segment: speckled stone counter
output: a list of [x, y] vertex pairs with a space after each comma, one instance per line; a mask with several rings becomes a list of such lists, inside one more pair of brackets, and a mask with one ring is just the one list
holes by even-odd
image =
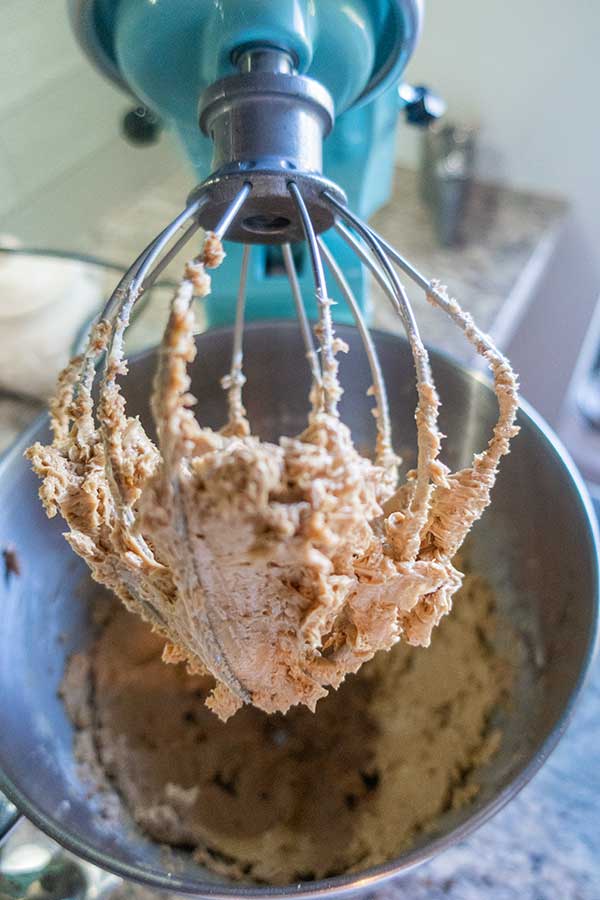
[[[407, 876], [380, 889], [373, 897], [389, 900], [600, 900], [600, 665], [598, 661], [565, 738], [538, 775], [503, 811], [463, 842]], [[375, 226], [425, 274], [440, 278], [502, 346], [515, 329], [558, 237], [566, 209], [562, 201], [476, 185], [466, 223], [466, 244], [456, 249], [442, 249], [436, 242], [430, 216], [419, 201], [417, 178], [413, 173], [398, 169], [393, 203], [375, 217]], [[116, 212], [110, 222], [99, 222], [94, 247], [98, 254], [118, 260], [131, 258], [174, 212], [187, 189], [179, 175], [133, 208]], [[472, 358], [460, 335], [420, 298], [414, 300], [425, 340], [467, 362]], [[39, 402], [0, 396], [0, 453], [41, 408]], [[374, 325], [397, 331], [400, 323], [381, 297], [375, 296]], [[125, 884], [111, 898], [122, 900], [150, 900], [159, 895]], [[116, 883], [109, 878], [106, 888]]]
[[[476, 183], [471, 190], [462, 229], [462, 244], [451, 248], [441, 247], [437, 240], [432, 215], [420, 198], [417, 174], [398, 167], [395, 178], [394, 201], [374, 217], [373, 224], [391, 244], [427, 278], [440, 280], [467, 311], [473, 315], [481, 328], [491, 334], [500, 347], [504, 347], [517, 327], [559, 237], [567, 206], [562, 200]], [[419, 288], [403, 277], [424, 341], [466, 362], [472, 362], [473, 352], [456, 327], [440, 312], [428, 304]], [[402, 327], [395, 312], [377, 289], [374, 299], [374, 325], [385, 330], [401, 332]]]

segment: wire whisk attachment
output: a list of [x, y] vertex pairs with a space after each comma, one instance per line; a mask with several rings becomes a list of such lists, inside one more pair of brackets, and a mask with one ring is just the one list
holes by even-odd
[[[280, 175], [271, 222], [286, 219], [279, 240], [311, 378], [310, 409], [304, 431], [268, 444], [254, 434], [243, 402], [246, 289], [253, 241], [244, 245], [232, 339], [231, 363], [221, 380], [227, 396], [226, 424], [217, 432], [202, 425], [194, 415], [188, 368], [196, 355], [194, 300], [211, 292], [211, 273], [224, 261], [223, 238], [268, 225], [264, 195], [260, 197], [260, 223], [253, 194], [265, 184], [249, 176], [220, 210], [214, 228], [205, 232], [201, 252], [189, 261], [174, 296], [160, 348], [151, 399], [158, 440], [151, 440], [137, 419], [128, 416], [119, 381], [128, 372], [122, 343], [133, 309], [175, 255], [194, 238], [207, 216], [214, 221], [214, 177], [194, 192], [187, 206], [140, 255], [115, 289], [93, 329], [87, 350], [64, 371], [52, 407], [54, 439], [50, 447], [34, 446], [28, 453], [43, 482], [41, 495], [50, 516], [60, 511], [71, 529], [67, 539], [89, 565], [95, 578], [108, 586], [166, 637], [165, 659], [213, 675], [216, 685], [208, 704], [224, 719], [246, 702], [273, 713], [302, 702], [310, 707], [376, 652], [400, 641], [427, 646], [433, 629], [448, 611], [462, 577], [451, 561], [488, 503], [499, 463], [516, 431], [517, 381], [509, 363], [439, 283], [423, 276], [376, 232], [348, 209], [342, 194], [317, 180], [306, 195], [306, 179], [286, 176], [283, 207]], [[438, 426], [439, 399], [428, 355], [402, 280], [407, 277], [420, 287], [429, 301], [458, 326], [492, 371], [500, 411], [489, 442], [468, 467], [452, 473], [440, 458], [442, 439]], [[324, 237], [328, 227], [334, 228], [378, 282], [403, 325], [415, 368], [417, 464], [400, 483], [392, 438], [393, 419], [375, 346], [358, 302]], [[354, 320], [370, 369], [377, 440], [371, 458], [360, 455], [338, 410], [342, 393], [337, 356], [348, 348], [336, 335], [327, 279], [333, 279]], [[318, 315], [313, 327], [308, 319], [288, 233], [302, 236], [310, 262]], [[313, 219], [314, 197], [325, 214]]]

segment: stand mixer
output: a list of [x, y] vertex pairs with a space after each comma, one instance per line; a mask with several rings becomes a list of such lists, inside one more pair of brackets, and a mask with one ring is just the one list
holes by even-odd
[[[431, 366], [398, 271], [415, 282], [492, 365], [503, 358], [438, 284], [422, 274], [363, 221], [388, 199], [394, 158], [395, 124], [403, 106], [409, 119], [421, 125], [440, 114], [441, 104], [423, 89], [397, 88], [418, 37], [423, 13], [419, 0], [112, 0], [70, 0], [70, 13], [80, 42], [98, 69], [168, 123], [177, 133], [199, 179], [182, 212], [147, 246], [123, 277], [101, 315], [111, 327], [101, 392], [113, 382], [121, 361], [123, 336], [135, 303], [201, 228], [225, 240], [227, 253], [214, 296], [204, 299], [209, 332], [199, 337], [200, 357], [216, 371], [230, 358], [229, 387], [241, 384], [242, 346], [248, 349], [249, 416], [273, 439], [273, 422], [259, 420], [273, 400], [295, 411], [294, 428], [306, 394], [300, 370], [307, 359], [314, 381], [325, 380], [332, 343], [332, 312], [352, 350], [359, 376], [346, 385], [346, 413], [359, 440], [372, 438], [372, 416], [363, 401], [366, 386], [374, 386], [378, 448], [391, 448], [391, 432], [404, 433], [414, 426], [414, 393], [400, 394], [409, 383], [433, 386], [433, 373], [443, 380], [445, 410], [459, 439], [447, 451], [453, 466], [465, 466], [498, 419], [494, 395], [483, 383], [433, 354]], [[276, 889], [227, 883], [186, 859], [164, 859], [158, 846], [122, 823], [112, 830], [98, 818], [72, 759], [72, 740], [53, 681], [45, 674], [49, 655], [56, 670], [90, 635], [80, 599], [73, 603], [84, 569], [64, 563], [64, 543], [58, 529], [42, 520], [31, 478], [19, 455], [11, 457], [0, 495], [1, 504], [18, 518], [26, 505], [13, 499], [31, 494], [27, 527], [35, 535], [19, 544], [20, 519], [10, 523], [11, 540], [32, 553], [18, 595], [6, 597], [6, 637], [0, 647], [0, 678], [8, 699], [0, 732], [0, 765], [5, 793], [30, 819], [78, 855], [121, 875], [163, 888], [204, 896], [311, 896], [360, 889], [416, 865], [490, 815], [531, 776], [557, 739], [588, 660], [595, 613], [597, 574], [593, 538], [580, 539], [589, 529], [589, 513], [576, 477], [536, 422], [523, 413], [518, 417], [524, 433], [518, 458], [509, 460], [491, 534], [497, 535], [525, 489], [531, 496], [514, 528], [516, 542], [529, 540], [528, 554], [555, 561], [571, 557], [569, 593], [555, 591], [543, 568], [530, 603], [539, 619], [554, 616], [573, 637], [576, 657], [552, 672], [543, 698], [527, 694], [507, 730], [506, 746], [484, 784], [479, 806], [399, 858], [370, 871]], [[368, 333], [368, 275], [377, 280], [404, 325], [411, 354], [398, 352], [398, 340]], [[45, 588], [57, 599], [52, 627], [69, 638], [57, 655], [54, 631], [31, 611], [26, 639], [20, 631], [25, 598], [38, 596], [25, 580], [36, 567], [47, 570]], [[143, 418], [148, 412], [147, 388], [154, 360], [139, 362], [128, 402]], [[78, 384], [91, 389], [97, 358], [88, 351]], [[562, 520], [561, 536], [538, 535], [532, 523]], [[517, 593], [528, 577], [527, 562], [518, 558], [511, 575]], [[490, 568], [498, 549], [482, 536], [479, 557]], [[199, 378], [206, 410], [216, 407], [209, 383]], [[428, 473], [430, 448], [419, 446], [418, 471]], [[561, 481], [565, 491], [552, 499], [538, 486]], [[244, 333], [244, 320], [297, 318], [299, 322], [255, 323]], [[46, 439], [44, 422], [23, 440]], [[39, 749], [34, 778], [28, 748]], [[318, 319], [316, 350], [308, 322]], [[388, 379], [393, 406], [388, 407], [384, 377]], [[39, 652], [23, 654], [32, 641]]]

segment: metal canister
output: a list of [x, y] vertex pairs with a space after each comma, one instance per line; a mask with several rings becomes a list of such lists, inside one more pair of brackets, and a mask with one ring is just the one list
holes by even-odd
[[424, 133], [420, 175], [420, 190], [422, 198], [432, 212], [436, 233], [442, 246], [452, 246], [461, 242], [463, 235], [463, 226], [467, 205], [469, 190], [473, 180], [476, 145], [476, 132], [474, 128], [452, 123], [447, 122], [431, 127]]

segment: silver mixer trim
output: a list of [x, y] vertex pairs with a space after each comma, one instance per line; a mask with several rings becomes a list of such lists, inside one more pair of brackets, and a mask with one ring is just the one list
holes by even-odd
[[297, 66], [297, 61], [291, 53], [283, 48], [267, 45], [259, 45], [253, 44], [239, 49], [233, 55], [232, 63], [238, 68], [240, 73], [261, 72], [266, 72], [288, 74], [295, 74]]
[[318, 235], [334, 226], [335, 214], [324, 195], [334, 196], [342, 203], [346, 203], [346, 196], [337, 185], [320, 175], [285, 171], [261, 170], [247, 170], [234, 173], [212, 175], [193, 190], [188, 199], [188, 204], [199, 199], [204, 202], [198, 216], [199, 223], [207, 230], [214, 230], [223, 215], [244, 185], [249, 184], [252, 189], [244, 206], [244, 215], [236, 217], [227, 234], [228, 241], [253, 244], [277, 244], [292, 243], [304, 240], [304, 232], [289, 187], [292, 182], [297, 185], [307, 206], [315, 230]]
[[334, 120], [334, 104], [328, 92], [317, 80], [295, 74], [293, 57], [284, 50], [267, 46], [240, 48], [235, 58], [240, 71], [216, 82], [205, 91], [200, 102], [200, 128], [213, 142], [213, 173], [191, 196], [195, 197], [208, 194], [210, 202], [205, 206], [200, 222], [205, 228], [214, 229], [216, 220], [243, 184], [250, 183], [252, 190], [245, 216], [236, 221], [229, 235], [230, 240], [247, 243], [285, 243], [303, 239], [304, 232], [295, 201], [290, 194], [289, 183], [297, 183], [316, 232], [320, 233], [333, 225], [333, 216], [322, 194], [327, 189], [344, 202], [340, 189], [322, 177], [323, 140], [330, 133]]
[[[319, 81], [285, 70], [282, 60], [291, 65], [290, 57], [283, 52], [259, 47], [245, 52], [240, 58], [245, 67], [240, 73], [222, 78], [211, 85], [203, 92], [199, 106], [199, 122], [202, 132], [213, 141], [212, 172], [230, 172], [245, 168], [256, 168], [320, 173], [322, 169], [322, 142], [332, 129], [334, 118], [334, 104], [329, 92]], [[273, 71], [266, 71], [264, 65], [274, 66]]]

